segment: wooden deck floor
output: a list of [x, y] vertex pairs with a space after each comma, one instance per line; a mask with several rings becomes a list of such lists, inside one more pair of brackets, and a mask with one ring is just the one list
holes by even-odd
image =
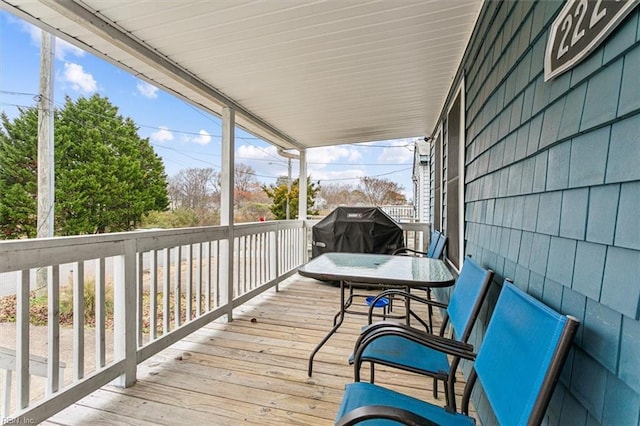
[[[108, 385], [49, 419], [48, 424], [71, 424], [148, 425], [153, 424], [236, 425], [241, 423], [268, 425], [333, 425], [345, 384], [352, 381], [353, 371], [347, 361], [357, 334], [366, 317], [354, 315], [349, 316], [337, 334], [332, 337], [316, 356], [313, 377], [307, 377], [307, 362], [310, 352], [330, 328], [339, 297], [338, 288], [296, 275], [283, 284], [279, 293], [271, 290], [235, 311], [234, 322], [213, 322], [140, 365], [137, 384], [126, 389]], [[423, 399], [432, 400], [431, 379], [380, 367], [376, 371], [376, 383], [386, 386]], [[457, 389], [462, 389], [463, 382], [460, 377]], [[438, 403], [443, 404], [442, 391]]]

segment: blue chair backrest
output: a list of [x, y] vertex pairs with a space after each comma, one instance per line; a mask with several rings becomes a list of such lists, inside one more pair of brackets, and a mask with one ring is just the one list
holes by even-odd
[[493, 271], [485, 269], [473, 260], [471, 257], [467, 256], [464, 260], [462, 268], [454, 286], [447, 310], [447, 314], [458, 339], [466, 341], [470, 334], [481, 304], [487, 292], [490, 283], [493, 277]]
[[577, 319], [560, 314], [523, 292], [512, 284], [505, 281], [475, 362], [474, 368], [497, 418], [499, 424], [516, 425], [539, 422], [544, 414], [565, 358], [578, 325]]
[[440, 236], [434, 249], [432, 256], [427, 256], [433, 258], [438, 259], [442, 258], [443, 252], [446, 245], [447, 239], [446, 235], [440, 234]]
[[440, 231], [436, 230], [434, 230], [431, 234], [430, 242], [427, 251], [426, 256], [431, 258], [433, 255], [435, 249], [439, 239], [441, 235]]

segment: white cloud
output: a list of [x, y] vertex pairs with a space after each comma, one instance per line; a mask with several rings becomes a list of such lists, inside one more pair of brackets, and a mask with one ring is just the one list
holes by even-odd
[[205, 145], [210, 143], [212, 139], [211, 135], [206, 131], [204, 130], [200, 130], [199, 135], [193, 139], [193, 143], [194, 142], [198, 144]]
[[382, 163], [387, 163], [404, 164], [412, 162], [414, 151], [413, 139], [401, 139], [397, 140], [386, 141], [385, 144], [394, 147], [384, 148], [378, 157], [378, 161]]
[[69, 82], [74, 90], [87, 94], [92, 93], [97, 91], [97, 83], [91, 74], [84, 71], [83, 67], [81, 65], [68, 62], [64, 64], [63, 81]]
[[277, 162], [280, 158], [284, 164], [285, 159], [279, 156], [277, 152], [277, 148], [273, 145], [269, 145], [265, 147], [257, 147], [253, 145], [243, 144], [238, 147], [236, 151], [236, 156], [241, 163], [243, 159], [244, 160], [271, 160]]
[[183, 140], [184, 142], [191, 143], [195, 143], [201, 145], [206, 145], [210, 143], [212, 139], [211, 135], [205, 130], [200, 130], [198, 135], [184, 135]]
[[136, 87], [137, 91], [143, 96], [150, 99], [154, 99], [158, 97], [158, 88], [142, 80], [138, 80]]
[[156, 142], [160, 143], [170, 141], [174, 139], [174, 135], [173, 134], [168, 128], [164, 126], [160, 126], [160, 129], [150, 135], [150, 139], [152, 142]]
[[320, 162], [329, 164], [338, 160], [342, 160], [346, 162], [356, 162], [362, 159], [362, 154], [357, 148], [349, 146], [326, 146], [328, 147], [311, 148], [308, 156], [309, 162]]
[[81, 49], [69, 43], [62, 39], [56, 38], [55, 45], [55, 56], [57, 60], [65, 61], [67, 55], [71, 55], [75, 56], [80, 57], [84, 56], [85, 52]]
[[[68, 55], [71, 55], [79, 57], [84, 56], [85, 51], [75, 46], [60, 38], [56, 38], [55, 43], [55, 57], [57, 60], [64, 61]], [[28, 33], [34, 46], [40, 47], [42, 38], [42, 30], [39, 28], [25, 21], [16, 21], [20, 26], [22, 31]]]

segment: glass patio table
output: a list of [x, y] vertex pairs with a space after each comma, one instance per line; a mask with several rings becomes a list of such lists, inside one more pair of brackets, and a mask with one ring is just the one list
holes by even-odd
[[[303, 276], [324, 281], [338, 281], [340, 285], [340, 309], [336, 316], [333, 327], [312, 352], [309, 359], [308, 376], [312, 375], [313, 360], [316, 354], [341, 325], [350, 302], [345, 304], [345, 282], [352, 282], [368, 284], [372, 287], [389, 288], [403, 288], [409, 292], [411, 288], [438, 287], [446, 287], [454, 284], [455, 278], [443, 260], [423, 257], [399, 256], [380, 254], [368, 254], [335, 252], [322, 254], [299, 268], [298, 273]], [[407, 312], [409, 307], [407, 303]]]

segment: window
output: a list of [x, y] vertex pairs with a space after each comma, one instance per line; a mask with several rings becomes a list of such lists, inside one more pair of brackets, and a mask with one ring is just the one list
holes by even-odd
[[444, 228], [448, 239], [446, 257], [459, 271], [464, 253], [464, 150], [465, 146], [464, 137], [464, 96], [463, 91], [464, 83], [462, 83], [447, 115], [446, 126], [447, 143], [446, 148], [446, 171], [444, 184], [446, 192], [445, 208], [446, 222]]

